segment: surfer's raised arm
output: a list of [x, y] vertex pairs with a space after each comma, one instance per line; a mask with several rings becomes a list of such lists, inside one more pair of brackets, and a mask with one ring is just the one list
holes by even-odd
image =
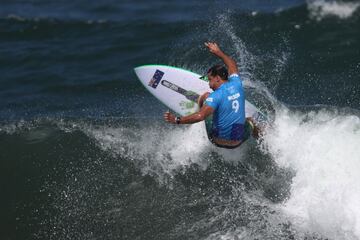
[[223, 52], [220, 48], [217, 43], [211, 42], [207, 42], [204, 44], [208, 47], [209, 51], [221, 59], [227, 67], [229, 76], [232, 74], [237, 74], [238, 72], [238, 68], [236, 62], [229, 56]]

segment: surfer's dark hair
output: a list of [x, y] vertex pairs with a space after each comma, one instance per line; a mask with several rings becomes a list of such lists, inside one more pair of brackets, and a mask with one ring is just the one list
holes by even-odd
[[228, 71], [226, 67], [222, 65], [218, 64], [216, 65], [215, 65], [208, 69], [207, 74], [210, 74], [212, 76], [218, 76], [216, 75], [220, 76], [220, 78], [224, 80], [228, 80]]

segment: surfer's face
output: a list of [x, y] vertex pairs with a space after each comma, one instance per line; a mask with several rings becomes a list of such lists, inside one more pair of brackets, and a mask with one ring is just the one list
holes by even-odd
[[212, 90], [216, 90], [218, 88], [218, 84], [220, 81], [220, 77], [218, 75], [214, 76], [213, 77], [210, 73], [206, 76], [208, 76], [209, 84], [209, 85]]

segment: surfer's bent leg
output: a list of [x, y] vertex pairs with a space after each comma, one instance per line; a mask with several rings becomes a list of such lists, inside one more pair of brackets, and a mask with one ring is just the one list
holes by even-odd
[[222, 139], [215, 137], [211, 137], [213, 138], [209, 138], [212, 143], [218, 147], [223, 148], [229, 149], [233, 149], [239, 147], [244, 141], [241, 140], [237, 141]]
[[263, 131], [256, 125], [255, 126], [255, 122], [251, 117], [247, 117], [249, 118], [246, 118], [246, 122], [251, 126], [251, 132], [250, 132], [252, 136], [256, 139], [257, 139], [261, 136]]

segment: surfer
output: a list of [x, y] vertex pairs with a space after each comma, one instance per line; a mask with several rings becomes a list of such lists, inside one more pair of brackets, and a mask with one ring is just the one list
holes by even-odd
[[229, 148], [235, 148], [239, 146], [253, 134], [254, 138], [258, 136], [257, 129], [250, 118], [245, 119], [245, 95], [241, 80], [238, 73], [238, 68], [236, 63], [231, 57], [224, 53], [216, 43], [208, 42], [205, 45], [211, 53], [221, 59], [226, 66], [220, 65], [215, 65], [208, 69], [207, 74], [201, 77], [209, 79], [209, 85], [213, 92], [211, 93], [208, 92], [199, 97], [198, 102], [200, 109], [199, 111], [190, 115], [182, 117], [176, 116], [168, 111], [164, 115], [165, 121], [176, 124], [191, 124], [205, 120], [210, 141], [218, 147]]

